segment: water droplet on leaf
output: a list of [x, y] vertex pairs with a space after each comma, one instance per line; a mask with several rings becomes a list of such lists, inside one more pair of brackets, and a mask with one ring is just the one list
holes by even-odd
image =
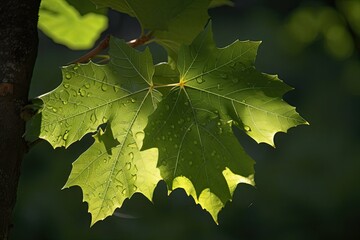
[[126, 195], [127, 192], [126, 189], [123, 189], [122, 192], [123, 195]]
[[135, 153], [131, 152], [129, 154], [130, 159], [133, 160], [134, 158], [134, 154]]
[[66, 73], [65, 76], [67, 79], [71, 79], [71, 75], [68, 73]]
[[104, 91], [106, 91], [108, 86], [106, 84], [102, 84], [101, 89]]
[[66, 130], [64, 135], [63, 136], [63, 140], [67, 141], [65, 140], [67, 140], [69, 131], [67, 130]]
[[197, 78], [196, 77], [196, 82], [200, 84], [204, 82], [203, 78], [201, 77]]
[[79, 91], [78, 91], [80, 96], [82, 96], [82, 97], [86, 96], [86, 91], [83, 89], [79, 89]]
[[132, 169], [131, 168], [131, 164], [132, 163], [128, 162], [125, 164], [125, 168], [128, 170]]
[[142, 141], [143, 140], [145, 136], [144, 132], [140, 131], [136, 133], [135, 136], [138, 140]]
[[244, 126], [244, 130], [247, 131], [251, 131], [251, 128], [249, 126], [245, 125]]
[[96, 115], [93, 113], [92, 113], [90, 117], [91, 122], [95, 123], [97, 119]]

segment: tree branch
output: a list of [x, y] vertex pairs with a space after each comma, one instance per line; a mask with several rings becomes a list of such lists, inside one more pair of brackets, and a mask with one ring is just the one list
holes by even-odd
[[[110, 37], [110, 35], [107, 35], [98, 45], [89, 52], [77, 59], [69, 63], [68, 64], [68, 65], [76, 63], [85, 63], [96, 57], [96, 55], [100, 55], [98, 54], [109, 47]], [[126, 43], [130, 46], [134, 48], [145, 44], [152, 38], [153, 33], [151, 32], [147, 34], [140, 37], [136, 39], [134, 39]]]

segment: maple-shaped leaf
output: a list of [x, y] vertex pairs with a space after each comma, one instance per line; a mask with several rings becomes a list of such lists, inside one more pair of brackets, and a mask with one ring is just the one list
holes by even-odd
[[158, 167], [170, 190], [180, 187], [185, 189], [204, 208], [208, 210], [216, 222], [218, 212], [231, 197], [237, 183], [242, 182], [253, 184], [254, 162], [245, 152], [233, 134], [232, 125], [237, 126], [258, 142], [263, 142], [273, 145], [273, 138], [276, 132], [281, 131], [285, 132], [290, 128], [307, 122], [296, 113], [294, 106], [290, 106], [281, 99], [282, 95], [291, 89], [275, 76], [258, 72], [254, 67], [254, 63], [259, 42], [243, 41], [237, 41], [224, 48], [216, 48], [212, 35], [210, 24], [205, 31], [198, 36], [190, 46], [184, 46], [180, 49], [177, 64], [178, 77], [177, 84], [172, 84], [172, 89], [159, 105], [157, 109], [149, 118], [149, 123], [145, 129], [144, 149], [155, 147], [159, 148], [159, 156]]
[[80, 186], [83, 193], [83, 200], [87, 202], [89, 206], [88, 210], [92, 216], [91, 225], [113, 214], [116, 208], [121, 207], [125, 199], [130, 197], [137, 192], [142, 193], [151, 201], [154, 189], [161, 178], [159, 171], [156, 167], [158, 157], [158, 153], [156, 149], [151, 149], [141, 152], [139, 151], [138, 144], [142, 142], [143, 132], [136, 135], [137, 139], [133, 138], [132, 134], [128, 133], [128, 136], [120, 143], [112, 137], [111, 128], [107, 128], [104, 134], [101, 129], [94, 137], [96, 142], [78, 158], [73, 164], [73, 168], [67, 182], [63, 188], [74, 186]]
[[[91, 62], [83, 65], [73, 65], [63, 68], [63, 80], [60, 86], [54, 90], [40, 97], [43, 103], [42, 110], [29, 122], [27, 137], [32, 138], [40, 137], [46, 140], [54, 147], [67, 147], [79, 140], [87, 133], [98, 131], [94, 137], [96, 142], [75, 161], [71, 174], [65, 187], [78, 185], [83, 189], [84, 199], [89, 205], [89, 211], [92, 215], [92, 224], [112, 214], [116, 208], [121, 206], [125, 198], [129, 198], [136, 192], [140, 192], [150, 199], [157, 183], [160, 179], [159, 171], [156, 167], [157, 157], [157, 149], [152, 149], [140, 152], [144, 136], [144, 129], [148, 120], [148, 115], [153, 112], [161, 98], [161, 93], [153, 88], [153, 77], [155, 70], [149, 50], [140, 52], [130, 47], [122, 40], [111, 39], [109, 52], [111, 59], [110, 63], [105, 65], [98, 65]], [[106, 123], [105, 134], [97, 127]]]
[[65, 0], [42, 0], [39, 12], [39, 21], [38, 26], [42, 31], [56, 42], [65, 45], [70, 48], [79, 50], [91, 48], [101, 33], [103, 31], [107, 28], [108, 22], [108, 18], [104, 14], [91, 12], [82, 15], [72, 6]]
[[43, 109], [29, 124], [27, 138], [39, 137], [46, 140], [54, 147], [67, 147], [79, 140], [87, 133], [96, 131], [99, 125], [106, 123], [110, 123], [115, 137], [121, 142], [128, 132], [132, 130], [132, 135], [142, 131], [146, 124], [148, 114], [152, 112], [161, 98], [160, 92], [151, 88], [154, 69], [151, 55], [148, 49], [141, 53], [131, 48], [122, 40], [111, 39], [109, 53], [112, 61], [106, 65], [98, 65], [91, 62], [87, 64], [69, 66], [62, 68], [63, 78], [62, 84], [54, 90], [39, 97], [43, 102]]
[[170, 57], [174, 59], [177, 55], [178, 50], [181, 44], [190, 44], [193, 40], [202, 30], [209, 18], [207, 11], [211, 0], [153, 0], [149, 1], [137, 0], [127, 1], [129, 0], [91, 0], [100, 7], [109, 7], [118, 11], [126, 13], [131, 16], [136, 17], [140, 24], [143, 33], [145, 29], [151, 31], [155, 41], [164, 47], [168, 52]]

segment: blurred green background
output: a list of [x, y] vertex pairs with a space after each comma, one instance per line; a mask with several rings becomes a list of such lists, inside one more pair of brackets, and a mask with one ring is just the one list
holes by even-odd
[[[259, 145], [240, 132], [235, 131], [247, 151], [256, 161], [256, 188], [245, 185], [239, 185], [231, 202], [220, 212], [219, 221], [220, 225], [216, 225], [208, 214], [181, 190], [176, 190], [168, 197], [165, 185], [162, 181], [155, 190], [154, 204], [137, 194], [130, 200], [126, 200], [122, 208], [116, 212], [125, 217], [112, 216], [90, 228], [90, 216], [87, 212], [87, 204], [83, 202], [80, 187], [61, 190], [70, 172], [72, 163], [82, 151], [91, 144], [91, 138], [87, 137], [67, 150], [61, 149], [53, 150], [46, 141], [36, 145], [26, 156], [23, 162], [11, 240], [15, 240], [130, 239], [305, 239], [360, 239], [360, 126], [360, 0], [320, 1], [291, 1], [237, 0], [234, 7], [222, 7], [210, 10], [217, 46], [224, 46], [235, 40], [263, 40], [255, 67], [263, 72], [276, 74], [295, 89], [285, 95], [286, 102], [296, 106], [299, 113], [312, 125], [293, 128], [286, 134], [280, 133], [275, 136], [276, 149], [264, 144]], [[56, 87], [61, 81], [60, 67], [84, 54], [86, 51], [74, 51], [56, 44], [39, 32], [40, 38], [39, 51], [31, 88], [30, 97], [35, 97]], [[110, 27], [103, 35], [108, 33], [129, 40], [138, 36], [140, 28], [132, 18], [110, 11]], [[156, 62], [165, 60], [163, 50], [154, 46]]]

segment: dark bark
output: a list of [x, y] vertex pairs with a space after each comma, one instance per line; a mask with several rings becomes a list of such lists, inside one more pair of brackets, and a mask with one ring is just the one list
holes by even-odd
[[27, 149], [26, 144], [22, 138], [25, 128], [25, 123], [20, 117], [20, 112], [23, 105], [27, 103], [29, 87], [36, 58], [38, 41], [37, 30], [38, 12], [40, 0], [2, 0], [0, 4], [0, 240], [8, 239], [11, 224], [12, 212], [15, 205], [18, 181], [20, 173], [21, 160]]

